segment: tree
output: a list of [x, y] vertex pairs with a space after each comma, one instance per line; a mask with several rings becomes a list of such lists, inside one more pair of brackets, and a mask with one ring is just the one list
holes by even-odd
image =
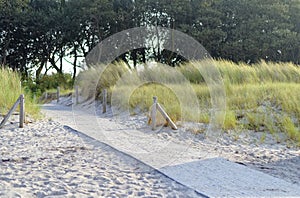
[[[12, 69], [20, 71], [26, 76], [32, 71], [36, 71], [36, 78], [38, 79], [43, 69], [53, 68], [59, 73], [63, 72], [64, 62], [68, 60], [73, 66], [73, 78], [75, 78], [79, 59], [85, 57], [99, 42], [120, 31], [139, 26], [160, 26], [181, 31], [195, 38], [208, 50], [213, 57], [253, 63], [262, 59], [273, 61], [292, 61], [296, 63], [300, 63], [300, 4], [299, 0], [267, 0], [263, 1], [255, 0], [112, 0], [5, 0], [0, 0], [0, 65], [9, 65]], [[134, 66], [151, 59], [171, 65], [175, 65], [180, 62], [185, 61], [184, 57], [165, 49], [163, 45], [166, 36], [156, 31], [153, 35], [149, 35], [145, 42], [152, 43], [152, 47], [132, 50], [123, 54], [118, 58], [128, 63], [132, 61]], [[69, 61], [70, 57], [74, 59]]]
[[[26, 43], [24, 39], [26, 33], [24, 32], [25, 28], [22, 18], [26, 17], [26, 12], [28, 4], [28, 1], [14, 0], [0, 0], [0, 36], [1, 34], [0, 41], [0, 64], [5, 65], [9, 64], [15, 70], [19, 68], [21, 71], [25, 71], [25, 67], [27, 62], [27, 52], [26, 45], [22, 45], [20, 44], [22, 41]], [[16, 52], [20, 51], [20, 53]]]
[[219, 8], [224, 15], [222, 19], [223, 23], [223, 31], [227, 34], [221, 50], [221, 57], [237, 61], [255, 62], [261, 59], [264, 59], [276, 61], [288, 60], [284, 57], [288, 52], [288, 46], [291, 40], [295, 39], [295, 32], [292, 31], [293, 24], [289, 21], [290, 15], [288, 2], [277, 0], [269, 0], [265, 1], [253, 0], [249, 1], [245, 0], [227, 0], [220, 3]]

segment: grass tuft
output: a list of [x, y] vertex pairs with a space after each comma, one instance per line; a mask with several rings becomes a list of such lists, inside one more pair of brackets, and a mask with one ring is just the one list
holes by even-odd
[[0, 99], [0, 113], [4, 115], [5, 115], [14, 104], [21, 94], [23, 93], [25, 94], [25, 98], [26, 114], [29, 114], [35, 118], [38, 118], [40, 115], [40, 111], [39, 107], [35, 104], [32, 98], [30, 93], [26, 93], [23, 87], [21, 87], [21, 79], [18, 73], [14, 72], [10, 69], [6, 69], [2, 67], [1, 69], [0, 67], [0, 86], [1, 90]]

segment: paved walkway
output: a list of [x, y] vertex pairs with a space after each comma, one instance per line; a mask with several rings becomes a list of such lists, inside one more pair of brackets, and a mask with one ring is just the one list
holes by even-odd
[[117, 123], [109, 117], [105, 118], [97, 116], [91, 110], [87, 111], [75, 106], [71, 107], [51, 103], [43, 106], [43, 111], [47, 116], [60, 123], [107, 144], [143, 162], [148, 165], [153, 167], [171, 178], [207, 196], [239, 196], [237, 197], [246, 196], [300, 196], [300, 186], [298, 186], [239, 164], [234, 163], [218, 157], [217, 153], [210, 153], [192, 148], [187, 144], [163, 140], [156, 137], [155, 133], [147, 133], [125, 127], [125, 126]]

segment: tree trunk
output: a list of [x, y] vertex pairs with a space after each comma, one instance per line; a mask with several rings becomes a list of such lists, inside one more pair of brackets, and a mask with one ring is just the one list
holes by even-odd
[[161, 61], [161, 57], [160, 44], [160, 37], [157, 25], [156, 27], [156, 31], [157, 41], [157, 55], [156, 59], [157, 57], [157, 62], [160, 62]]
[[44, 68], [45, 63], [43, 60], [39, 67], [36, 71], [36, 81], [38, 82], [40, 78], [40, 74], [41, 74], [43, 68]]
[[61, 47], [60, 52], [60, 73], [64, 73], [62, 72], [63, 70], [63, 57], [64, 57], [63, 53], [63, 49]]
[[77, 61], [78, 57], [77, 54], [77, 50], [75, 47], [74, 51], [74, 55], [73, 70], [73, 83], [75, 81], [77, 69]]
[[49, 58], [49, 61], [51, 65], [57, 72], [58, 73], [62, 73], [62, 72], [58, 66], [57, 66], [55, 61], [55, 57], [53, 54], [52, 57]]
[[1, 64], [4, 66], [7, 64], [7, 48], [9, 47], [10, 41], [9, 39], [8, 41], [5, 45], [3, 51], [3, 55], [1, 56], [3, 56]]
[[135, 50], [134, 49], [131, 53], [132, 61], [133, 59], [134, 68], [136, 68], [137, 64], [137, 51]]

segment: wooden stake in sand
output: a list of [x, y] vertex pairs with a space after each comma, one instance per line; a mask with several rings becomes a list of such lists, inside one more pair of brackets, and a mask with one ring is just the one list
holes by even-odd
[[156, 126], [156, 118], [157, 110], [156, 112], [157, 108], [156, 106], [157, 104], [157, 98], [155, 95], [153, 98], [153, 103], [151, 111], [152, 128], [152, 130], [155, 130]]
[[25, 98], [23, 93], [20, 97], [20, 113], [19, 120], [20, 124], [19, 122], [19, 127], [22, 128], [24, 127], [25, 117]]
[[57, 87], [57, 103], [59, 103], [60, 97], [60, 87]]
[[79, 104], [79, 89], [78, 85], [76, 86], [75, 87], [75, 92], [76, 104]]
[[22, 128], [23, 128], [25, 119], [25, 101], [23, 93], [17, 100], [11, 109], [10, 109], [8, 113], [4, 118], [0, 124], [0, 128], [2, 128], [8, 120], [9, 118], [15, 111], [19, 104], [20, 106], [20, 120], [19, 118], [20, 123], [19, 127]]
[[176, 125], [171, 119], [161, 106], [158, 102], [156, 106], [157, 108], [157, 109], [162, 115], [166, 120], [171, 127], [172, 129], [176, 130], [178, 129]]
[[161, 113], [164, 118], [171, 127], [172, 129], [176, 130], [178, 129], [176, 125], [171, 119], [165, 111], [157, 101], [157, 97], [155, 97], [157, 96], [153, 97], [153, 104], [151, 109], [151, 113], [150, 117], [151, 121], [152, 130], [155, 130], [156, 126], [156, 118], [157, 110]]
[[107, 97], [107, 90], [105, 89], [103, 89], [103, 105], [102, 103], [103, 109], [103, 113], [106, 113]]

